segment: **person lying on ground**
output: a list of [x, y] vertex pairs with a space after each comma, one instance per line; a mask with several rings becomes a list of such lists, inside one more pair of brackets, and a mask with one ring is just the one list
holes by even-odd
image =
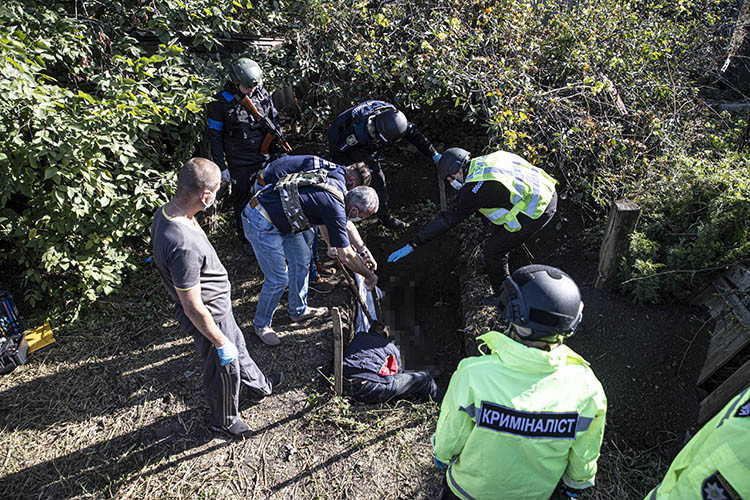
[[380, 403], [414, 394], [439, 403], [443, 397], [443, 392], [437, 385], [428, 371], [404, 371], [402, 365], [400, 351], [395, 344], [371, 328], [370, 332], [358, 332], [344, 350], [343, 367], [344, 382], [343, 387], [346, 394], [356, 400], [366, 404]]

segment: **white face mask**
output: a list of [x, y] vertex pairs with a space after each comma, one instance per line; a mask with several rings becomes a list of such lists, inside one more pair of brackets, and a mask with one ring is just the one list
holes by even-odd
[[463, 184], [457, 180], [455, 179], [451, 179], [450, 182], [451, 187], [452, 187], [456, 190], [460, 190], [463, 186]]
[[354, 223], [361, 221], [363, 219], [360, 217], [355, 217], [353, 218], [348, 218], [348, 220]]
[[214, 195], [210, 202], [207, 203], [203, 201], [202, 197], [201, 200], [201, 201], [204, 206], [204, 210], [210, 208], [214, 204], [216, 197], [215, 193]]

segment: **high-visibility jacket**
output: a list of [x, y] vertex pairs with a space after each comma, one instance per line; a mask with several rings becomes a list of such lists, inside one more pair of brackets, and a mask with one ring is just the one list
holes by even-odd
[[670, 466], [662, 482], [646, 496], [646, 500], [677, 500], [690, 499], [727, 500], [750, 499], [750, 386], [735, 397], [696, 434], [680, 452]]
[[432, 438], [435, 457], [447, 465], [447, 481], [454, 494], [465, 500], [504, 499], [548, 499], [561, 478], [570, 487], [580, 489], [593, 485], [603, 436], [607, 404], [603, 388], [584, 359], [564, 344], [547, 351], [525, 346], [498, 332], [492, 331], [478, 338], [491, 354], [466, 358], [460, 362], [452, 377], [443, 401], [435, 433]]
[[517, 216], [522, 213], [534, 220], [539, 218], [544, 212], [554, 194], [556, 181], [543, 170], [533, 166], [521, 157], [505, 151], [498, 151], [472, 160], [464, 183], [476, 183], [486, 181], [496, 181], [501, 183], [510, 191], [510, 201], [513, 205], [512, 209], [500, 208], [483, 208], [478, 210], [493, 223], [499, 225], [504, 225], [505, 229], [514, 233], [522, 228]]

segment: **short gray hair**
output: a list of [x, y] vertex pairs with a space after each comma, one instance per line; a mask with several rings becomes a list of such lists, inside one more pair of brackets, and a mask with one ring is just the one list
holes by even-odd
[[370, 214], [378, 211], [379, 205], [379, 200], [377, 194], [373, 188], [366, 186], [359, 186], [347, 192], [345, 200], [348, 205], [356, 207], [361, 212]]
[[203, 158], [197, 157], [189, 159], [181, 168], [178, 175], [178, 181], [177, 194], [189, 194], [200, 193], [207, 189], [213, 191], [219, 187], [221, 180], [221, 173], [219, 168], [213, 161]]

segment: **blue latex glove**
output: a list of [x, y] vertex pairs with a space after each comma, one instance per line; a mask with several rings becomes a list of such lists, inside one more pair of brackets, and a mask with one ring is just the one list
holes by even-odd
[[563, 483], [562, 485], [561, 483], [561, 491], [563, 495], [564, 498], [579, 498], [580, 496], [580, 490], [576, 490], [572, 488], [569, 487]]
[[436, 166], [439, 163], [440, 159], [442, 156], [442, 154], [438, 153], [437, 153], [432, 156], [432, 159]]
[[233, 362], [238, 356], [238, 351], [235, 345], [231, 342], [227, 342], [224, 346], [220, 347], [216, 347], [220, 361], [221, 366], [224, 366], [228, 364]]
[[434, 457], [434, 462], [439, 469], [443, 471], [446, 471], [447, 468], [446, 464], [438, 460], [437, 457]]
[[388, 256], [387, 261], [390, 262], [395, 262], [408, 255], [413, 252], [413, 248], [409, 243], [403, 247], [395, 251]]

